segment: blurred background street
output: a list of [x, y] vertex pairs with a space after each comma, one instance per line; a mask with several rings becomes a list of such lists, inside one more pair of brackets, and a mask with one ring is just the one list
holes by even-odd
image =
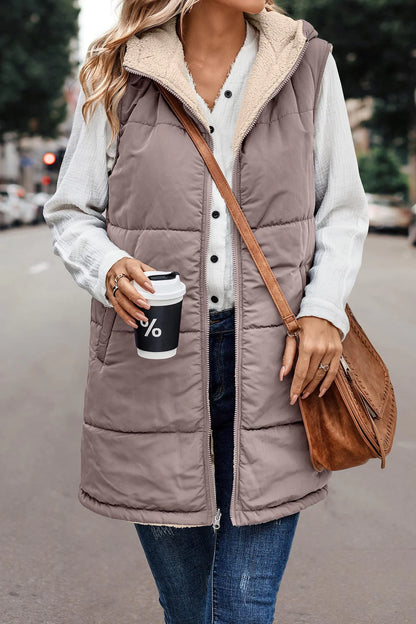
[[[2, 270], [0, 409], [2, 426], [0, 441], [1, 496], [0, 515], [0, 624], [162, 624], [163, 618], [155, 584], [133, 525], [92, 514], [77, 502], [83, 398], [87, 372], [90, 296], [77, 286], [53, 251], [50, 233], [43, 219], [43, 205], [54, 192], [68, 140], [80, 87], [77, 75], [90, 43], [114, 24], [118, 13], [116, 0], [57, 0], [47, 3], [36, 0], [22, 0], [17, 3], [3, 3], [0, 9], [2, 28], [0, 40], [0, 258]], [[327, 499], [303, 511], [277, 601], [275, 624], [414, 624], [416, 620], [416, 537], [414, 480], [416, 464], [416, 413], [413, 394], [416, 382], [416, 14], [413, 0], [358, 0], [355, 4], [331, 1], [283, 0], [279, 3], [292, 17], [308, 19], [334, 47], [333, 52], [341, 78], [361, 177], [368, 198], [370, 225], [361, 269], [348, 303], [389, 368], [398, 404], [398, 423], [394, 446], [384, 471], [375, 459], [363, 466], [333, 474]]]
[[[1, 585], [0, 624], [162, 624], [163, 620], [154, 583], [133, 525], [92, 514], [78, 503], [79, 453], [83, 399], [88, 351], [89, 294], [77, 287], [52, 252], [47, 225], [24, 227], [1, 233], [1, 263], [7, 279], [2, 289], [6, 305], [1, 307], [3, 369], [0, 384], [2, 422], [1, 449]], [[398, 426], [394, 445], [383, 471], [378, 460], [332, 475], [328, 499], [302, 512], [292, 551], [278, 598], [275, 621], [281, 624], [414, 624], [416, 615], [415, 585], [416, 500], [413, 493], [416, 451], [416, 427], [414, 401], [416, 358], [416, 248], [408, 245], [403, 236], [370, 233], [366, 242], [362, 269], [348, 303], [389, 366], [398, 401]]]

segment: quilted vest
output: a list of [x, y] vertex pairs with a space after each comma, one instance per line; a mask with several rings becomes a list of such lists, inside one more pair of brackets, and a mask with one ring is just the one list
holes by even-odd
[[[110, 175], [106, 233], [122, 249], [159, 270], [178, 270], [186, 285], [177, 355], [165, 360], [150, 360], [137, 357], [133, 330], [112, 309], [91, 298], [90, 346], [82, 431], [79, 500], [87, 508], [102, 515], [131, 522], [177, 526], [213, 525], [217, 511], [209, 402], [209, 306], [206, 283], [206, 265], [209, 228], [211, 178], [199, 153], [156, 87], [158, 81], [178, 96], [212, 148], [210, 130], [186, 77], [182, 45], [175, 31], [176, 18], [128, 40], [124, 61], [129, 81], [119, 107], [120, 126], [115, 164]], [[332, 45], [320, 37], [312, 24], [264, 9], [259, 14], [244, 14], [259, 31], [259, 50], [246, 87], [233, 142], [234, 164], [232, 187], [250, 225], [294, 313], [298, 312], [315, 251], [314, 118], [321, 77]], [[282, 320], [235, 226], [233, 226], [233, 261], [235, 300], [235, 403], [233, 488], [230, 513], [233, 526], [263, 523], [301, 510], [327, 497], [330, 471], [316, 472], [310, 462], [307, 439], [298, 404], [289, 405], [289, 392], [294, 370], [281, 383], [278, 377], [285, 345], [286, 331]]]

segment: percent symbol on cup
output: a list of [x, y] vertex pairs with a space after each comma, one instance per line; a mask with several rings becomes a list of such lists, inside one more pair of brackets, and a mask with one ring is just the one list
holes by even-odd
[[161, 328], [156, 327], [152, 327], [155, 325], [157, 318], [153, 318], [149, 326], [148, 321], [141, 321], [140, 319], [140, 324], [144, 327], [148, 327], [148, 328], [144, 334], [146, 338], [149, 334], [151, 332], [154, 337], [160, 337], [162, 332]]

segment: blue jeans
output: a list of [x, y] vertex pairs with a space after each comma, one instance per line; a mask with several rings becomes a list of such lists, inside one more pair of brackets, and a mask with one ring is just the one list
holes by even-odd
[[221, 511], [220, 527], [215, 532], [212, 526], [192, 527], [187, 528], [134, 524], [159, 592], [159, 601], [164, 610], [165, 624], [273, 624], [276, 598], [289, 555], [300, 512], [276, 520], [254, 525], [237, 527], [231, 524], [229, 513], [233, 476], [233, 425], [235, 401], [234, 369], [235, 361], [234, 308], [221, 311], [210, 310], [210, 389], [211, 426], [213, 433], [217, 506]]

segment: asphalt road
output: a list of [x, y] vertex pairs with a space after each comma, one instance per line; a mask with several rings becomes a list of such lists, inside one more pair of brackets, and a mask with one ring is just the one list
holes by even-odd
[[[0, 254], [2, 271], [1, 308], [1, 373], [0, 380], [1, 436], [0, 624], [162, 624], [163, 617], [154, 583], [133, 525], [101, 517], [83, 508], [77, 500], [81, 422], [88, 349], [89, 294], [77, 287], [59, 258], [53, 255], [49, 231], [46, 224], [0, 232]], [[370, 234], [366, 242], [362, 268], [348, 303], [388, 365], [396, 392], [399, 415], [395, 442], [384, 471], [376, 459], [363, 466], [332, 474], [328, 499], [302, 511], [289, 562], [278, 597], [275, 622], [282, 624], [413, 624], [416, 620], [416, 498], [415, 494], [416, 416], [413, 401], [416, 382], [416, 252], [402, 236]]]

